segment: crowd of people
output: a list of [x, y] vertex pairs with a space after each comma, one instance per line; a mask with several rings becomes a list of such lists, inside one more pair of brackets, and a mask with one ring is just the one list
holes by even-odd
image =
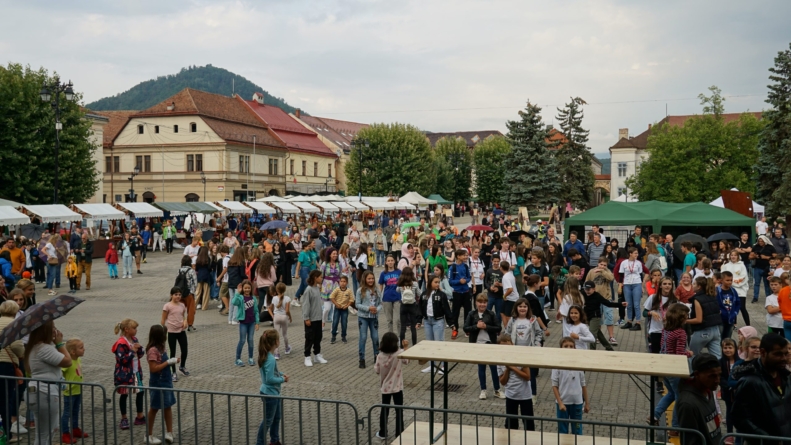
[[[121, 396], [121, 430], [130, 428], [125, 397], [136, 394], [136, 425], [148, 425], [149, 443], [161, 443], [153, 434], [153, 419], [161, 408], [166, 426], [165, 441], [172, 441], [172, 392], [152, 391], [151, 411], [143, 413], [143, 392], [131, 389], [143, 380], [142, 356], [147, 357], [151, 388], [172, 388], [180, 374], [187, 377], [188, 332], [196, 330], [195, 311], [216, 308], [240, 332], [233, 365], [259, 367], [262, 382], [260, 394], [277, 396], [288, 377], [278, 370], [278, 361], [292, 352], [288, 338], [293, 308], [300, 307], [304, 337], [304, 367], [328, 364], [321, 350], [327, 330], [332, 343], [347, 343], [349, 314], [357, 315], [359, 369], [367, 368], [366, 351], [369, 342], [384, 404], [403, 405], [403, 363], [396, 354], [417, 342], [417, 330], [423, 328], [427, 341], [461, 340], [473, 343], [542, 347], [549, 340], [552, 319], [563, 328], [557, 344], [560, 348], [614, 350], [618, 345], [615, 328], [643, 332], [647, 353], [691, 356], [691, 378], [666, 378], [659, 389], [667, 392], [647, 421], [654, 425], [672, 402], [676, 402], [671, 427], [700, 430], [709, 445], [719, 443], [720, 398], [725, 404], [725, 431], [791, 437], [791, 345], [791, 259], [776, 250], [780, 243], [761, 234], [755, 244], [722, 242], [707, 249], [700, 243], [676, 242], [669, 234], [644, 234], [638, 225], [622, 244], [594, 225], [584, 238], [572, 231], [564, 243], [550, 224], [542, 223], [528, 233], [529, 223], [482, 211], [480, 223], [491, 228], [484, 231], [459, 230], [441, 216], [428, 214], [408, 221], [378, 215], [371, 225], [365, 220], [361, 230], [352, 220], [291, 222], [283, 229], [267, 231], [241, 224], [223, 231], [221, 225], [208, 240], [199, 229], [187, 241], [160, 324], [151, 327], [145, 349], [137, 339], [137, 321], [126, 319], [117, 324], [115, 383]], [[504, 366], [490, 366], [493, 396], [505, 400], [505, 413], [532, 416], [539, 369]], [[170, 223], [151, 230], [132, 227], [105, 257], [111, 279], [117, 277], [118, 256], [124, 259], [124, 276], [132, 279], [156, 233], [167, 242], [167, 253], [173, 252]], [[591, 408], [583, 371], [552, 370], [549, 375], [558, 419], [579, 420]], [[60, 236], [52, 236], [43, 247], [46, 263], [64, 247], [90, 285], [90, 239], [78, 233], [78, 239], [59, 247]], [[767, 276], [765, 303], [768, 333], [762, 336], [750, 324], [746, 306], [751, 275], [755, 281], [754, 303], [760, 299], [759, 283]], [[0, 309], [0, 325], [34, 303], [35, 295], [23, 288], [29, 280], [20, 277]], [[48, 366], [79, 367], [80, 347], [55, 341], [47, 356]], [[264, 433], [269, 431], [270, 443], [279, 443], [278, 427], [282, 409], [276, 399], [266, 399], [266, 417], [260, 426], [258, 443], [265, 443]], [[11, 271], [11, 281], [39, 254], [9, 252], [16, 247], [8, 243], [0, 255], [25, 264]], [[9, 361], [33, 373], [29, 342], [21, 350], [12, 346]], [[76, 442], [82, 433], [76, 423], [69, 426], [61, 425], [62, 440]], [[487, 366], [478, 365], [480, 399], [488, 398]], [[558, 421], [561, 433], [583, 434], [581, 423]], [[37, 281], [46, 276], [47, 289], [57, 288], [58, 271], [31, 275]], [[383, 410], [377, 437], [387, 438], [387, 410]], [[422, 372], [445, 372], [439, 363], [430, 363]], [[396, 409], [396, 436], [404, 428], [400, 410]], [[0, 414], [18, 423], [17, 410]], [[11, 372], [0, 355], [1, 375]], [[271, 323], [272, 329], [264, 329], [255, 348], [256, 332]], [[299, 282], [295, 295], [287, 295], [288, 287]], [[508, 419], [506, 428], [519, 428], [519, 422]], [[534, 424], [526, 419], [521, 428], [534, 429]], [[739, 328], [736, 318], [741, 314], [745, 323]], [[39, 421], [36, 434], [46, 432]]]

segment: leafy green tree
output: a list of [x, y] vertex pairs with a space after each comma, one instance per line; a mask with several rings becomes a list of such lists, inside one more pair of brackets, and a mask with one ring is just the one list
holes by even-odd
[[769, 90], [767, 102], [772, 105], [771, 109], [764, 111], [762, 116], [765, 126], [758, 147], [759, 153], [758, 160], [755, 170], [755, 178], [757, 185], [757, 199], [766, 204], [768, 213], [775, 215], [786, 215], [791, 213], [791, 148], [791, 43], [788, 50], [780, 51], [775, 59], [775, 65], [769, 69], [772, 83], [768, 86]]
[[520, 120], [510, 121], [506, 123], [508, 130], [506, 137], [513, 150], [505, 157], [502, 193], [502, 202], [509, 212], [515, 212], [519, 206], [533, 208], [551, 203], [556, 201], [560, 189], [557, 166], [554, 158], [548, 149], [548, 127], [542, 123], [540, 113], [542, 108], [528, 102], [524, 111], [518, 111]]
[[475, 188], [477, 199], [482, 203], [498, 203], [502, 202], [502, 198], [505, 187], [504, 177], [507, 170], [505, 163], [506, 158], [510, 156], [512, 151], [511, 144], [503, 137], [498, 136], [487, 138], [476, 145], [473, 152], [475, 183]]
[[565, 138], [554, 152], [557, 161], [560, 186], [560, 201], [565, 202], [570, 202], [574, 207], [585, 208], [593, 201], [595, 178], [591, 167], [593, 156], [587, 144], [589, 132], [582, 127], [582, 120], [584, 116], [582, 105], [586, 104], [581, 98], [575, 97], [562, 109], [558, 109], [557, 121]]
[[453, 174], [453, 167], [447, 159], [441, 156], [435, 156], [432, 162], [432, 166], [435, 183], [432, 193], [436, 193], [446, 199], [451, 200], [452, 194], [454, 193]]
[[758, 159], [758, 143], [763, 126], [762, 122], [750, 114], [745, 113], [736, 121], [725, 123], [722, 113], [724, 100], [718, 88], [711, 87], [712, 96], [700, 96], [705, 114], [690, 118], [681, 126], [662, 125], [653, 127], [649, 137], [646, 150], [650, 156], [638, 167], [636, 175], [626, 180], [626, 185], [641, 201], [656, 200], [671, 202], [709, 202], [719, 197], [721, 190], [735, 187], [742, 191], [754, 192], [753, 167]]
[[[49, 83], [53, 80], [43, 68], [36, 71], [18, 64], [10, 64], [6, 67], [0, 66], [0, 157], [2, 164], [0, 171], [0, 197], [28, 204], [52, 204], [55, 175], [55, 113], [50, 104], [41, 101], [39, 93], [45, 80]], [[60, 140], [59, 163], [59, 203], [82, 203], [91, 198], [96, 191], [100, 180], [97, 176], [93, 155], [96, 148], [88, 138], [92, 135], [91, 124], [79, 106], [80, 94], [75, 94], [75, 100], [70, 102], [65, 99], [65, 95], [60, 98], [62, 130], [59, 135]]]
[[444, 158], [448, 162], [450, 169], [451, 182], [450, 183], [451, 191], [449, 196], [441, 195], [447, 199], [456, 202], [460, 202], [469, 200], [471, 196], [473, 157], [472, 152], [468, 147], [465, 140], [461, 138], [449, 137], [442, 137], [435, 145], [435, 157]]
[[[378, 123], [363, 129], [357, 134], [355, 145], [352, 149], [345, 170], [349, 195], [357, 195], [360, 187], [360, 169], [362, 165], [362, 193], [366, 196], [402, 195], [410, 191], [416, 191], [424, 196], [432, 192], [436, 181], [434, 176], [433, 155], [430, 144], [424, 133], [414, 126], [398, 123], [388, 124]], [[364, 146], [362, 142], [368, 140], [368, 147]]]

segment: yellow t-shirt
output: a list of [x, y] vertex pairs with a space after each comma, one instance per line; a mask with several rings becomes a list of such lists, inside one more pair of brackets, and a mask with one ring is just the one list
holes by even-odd
[[[71, 366], [67, 368], [62, 368], [62, 374], [66, 382], [74, 382], [83, 383], [83, 377], [81, 367], [81, 358], [73, 359]], [[64, 384], [63, 396], [69, 396], [81, 394], [81, 385], [74, 385]]]

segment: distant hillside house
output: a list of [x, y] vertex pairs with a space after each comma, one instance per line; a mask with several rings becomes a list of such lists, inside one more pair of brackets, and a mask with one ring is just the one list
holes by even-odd
[[[285, 181], [282, 165], [287, 153], [287, 147], [275, 137], [273, 131], [250, 111], [243, 101], [230, 97], [187, 88], [144, 111], [116, 111], [95, 113], [110, 119], [104, 133], [104, 184], [105, 202], [128, 202], [129, 177], [135, 166], [141, 171], [134, 179], [137, 201], [160, 202], [247, 200], [274, 194], [285, 195]], [[205, 174], [205, 185], [200, 177]]]
[[[626, 180], [635, 174], [637, 167], [647, 159], [648, 155], [646, 151], [647, 141], [653, 125], [649, 123], [647, 130], [634, 137], [630, 136], [628, 128], [619, 129], [618, 141], [610, 148], [611, 177], [610, 188], [613, 192], [613, 199], [625, 194], [629, 197], [629, 191], [625, 184]], [[698, 115], [680, 115], [678, 116], [668, 116], [657, 122], [657, 126], [667, 123], [672, 126], [683, 126], [687, 120]], [[744, 113], [730, 113], [721, 115], [726, 123], [737, 120]], [[762, 112], [751, 112], [756, 118], [761, 119]]]

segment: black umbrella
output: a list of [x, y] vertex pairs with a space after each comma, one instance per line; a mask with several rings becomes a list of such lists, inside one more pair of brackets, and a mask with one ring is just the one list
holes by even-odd
[[739, 237], [733, 234], [725, 232], [721, 232], [708, 237], [707, 240], [709, 243], [723, 240], [728, 241], [739, 241], [740, 239]]
[[709, 253], [708, 241], [700, 235], [691, 233], [686, 233], [676, 238], [674, 242], [674, 252], [678, 259], [684, 261], [684, 255], [682, 251], [680, 246], [682, 242], [687, 241], [694, 243], [698, 242], [703, 246], [703, 250], [698, 253]]
[[534, 234], [527, 232], [523, 230], [519, 230], [511, 232], [508, 235], [509, 239], [511, 239], [515, 241], [519, 241], [521, 236], [524, 235], [532, 239], [533, 240], [535, 240], [536, 236]]
[[31, 240], [40, 240], [41, 236], [47, 229], [47, 225], [31, 224], [21, 225], [20, 229], [21, 235]]
[[5, 348], [15, 341], [22, 338], [51, 320], [59, 318], [84, 301], [83, 299], [64, 294], [47, 301], [32, 306], [25, 311], [23, 315], [13, 321], [4, 328], [0, 333], [0, 348]]
[[260, 230], [269, 230], [284, 229], [288, 228], [289, 224], [287, 222], [280, 220], [273, 220], [268, 222], [261, 226]]

